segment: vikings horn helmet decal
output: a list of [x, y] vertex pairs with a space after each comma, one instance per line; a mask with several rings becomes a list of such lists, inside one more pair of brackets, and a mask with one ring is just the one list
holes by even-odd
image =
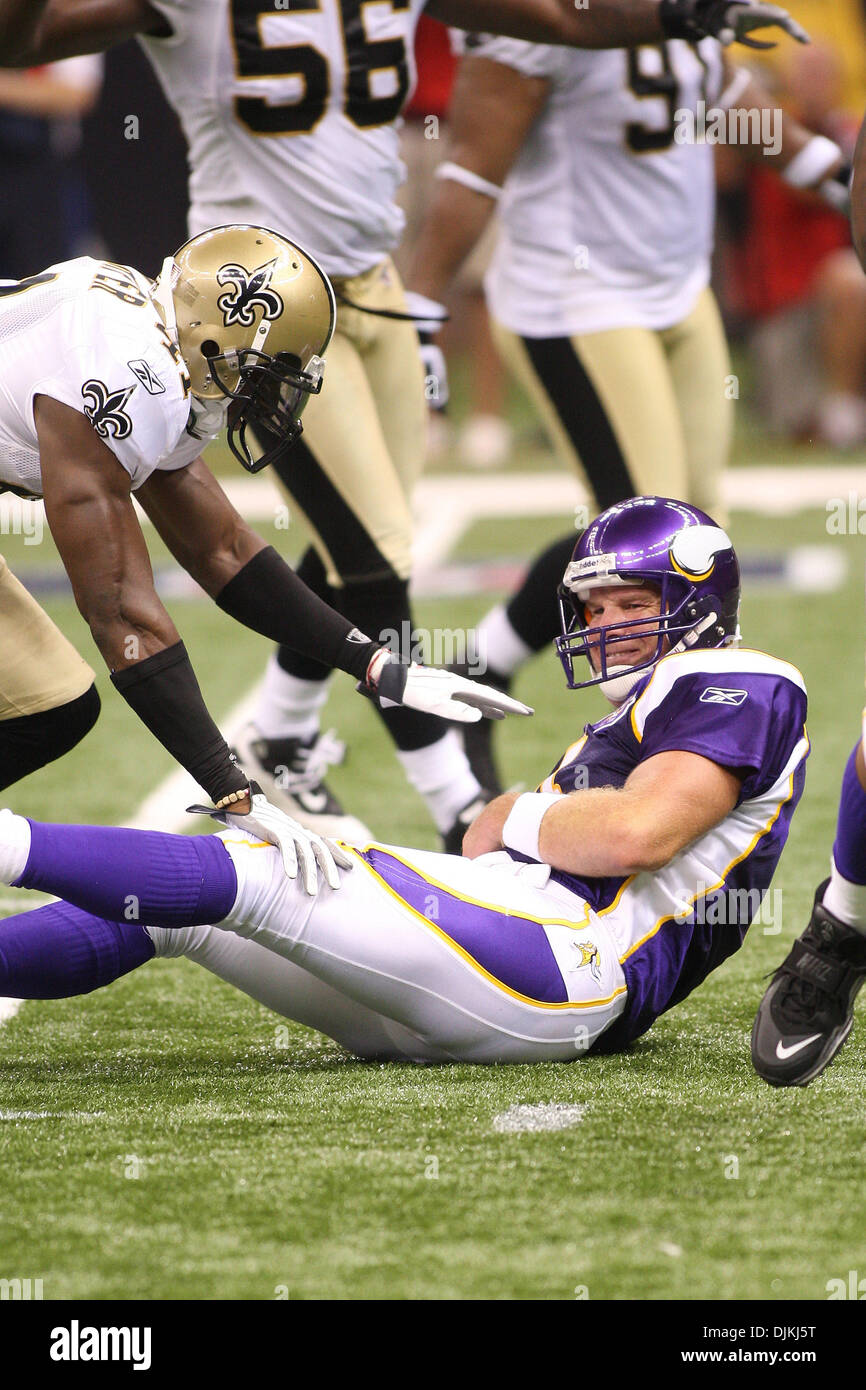
[[[594, 520], [579, 539], [559, 590], [562, 635], [555, 641], [570, 689], [598, 685], [613, 703], [621, 703], [662, 657], [674, 651], [726, 646], [739, 640], [738, 618], [740, 590], [739, 565], [730, 538], [704, 511], [672, 499], [644, 496], [617, 503]], [[660, 614], [656, 617], [631, 619], [596, 627], [588, 626], [585, 605], [593, 590], [611, 585], [653, 584], [660, 593]], [[633, 640], [634, 636], [655, 637], [655, 651], [639, 665], [617, 663], [616, 644]], [[587, 657], [592, 673], [590, 679], [576, 680], [574, 662], [577, 657]]]
[[189, 240], [164, 263], [152, 295], [169, 332], [176, 340], [190, 376], [195, 402], [219, 402], [227, 406], [227, 442], [238, 459], [249, 471], [258, 471], [283, 453], [301, 433], [300, 417], [310, 396], [321, 391], [325, 355], [336, 321], [335, 297], [328, 278], [311, 256], [281, 235], [262, 227], [240, 224], [214, 228]]

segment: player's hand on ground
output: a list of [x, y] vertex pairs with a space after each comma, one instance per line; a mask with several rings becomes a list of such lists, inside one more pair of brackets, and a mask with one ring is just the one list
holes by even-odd
[[198, 806], [187, 808], [192, 813], [209, 815], [223, 824], [250, 833], [279, 848], [285, 873], [291, 880], [301, 876], [305, 891], [311, 896], [316, 896], [319, 886], [318, 873], [319, 869], [330, 888], [338, 890], [341, 885], [340, 870], [353, 870], [353, 857], [335, 841], [320, 836], [304, 827], [269, 802], [256, 783], [251, 782], [251, 810], [246, 813], [235, 813], [228, 809], [219, 810]]
[[474, 859], [484, 854], [503, 849], [503, 828], [512, 808], [520, 793], [515, 790], [503, 794], [487, 804], [472, 823], [464, 836], [462, 850], [463, 856]]
[[385, 708], [390, 704], [403, 706], [458, 722], [476, 722], [483, 716], [499, 720], [510, 714], [533, 715], [532, 708], [496, 689], [444, 670], [402, 660], [384, 649], [375, 654], [368, 669], [367, 687], [360, 687], [364, 693], [372, 693]]

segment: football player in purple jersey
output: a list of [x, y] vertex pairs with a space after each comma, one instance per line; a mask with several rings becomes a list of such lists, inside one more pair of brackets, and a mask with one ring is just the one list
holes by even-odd
[[[866, 979], [866, 742], [866, 714], [864, 710], [862, 733], [850, 755], [843, 776], [830, 876], [817, 887], [810, 921], [773, 977], [756, 1015], [752, 1036], [752, 1058], [756, 1071], [773, 1086], [806, 1085], [826, 1069], [851, 1032], [856, 995]], [[851, 189], [852, 239], [862, 266], [866, 269], [866, 126], [864, 122], [855, 152]]]
[[557, 644], [571, 689], [599, 684], [614, 708], [572, 742], [534, 793], [504, 795], [488, 805], [466, 835], [463, 857], [377, 844], [352, 849], [280, 829], [279, 814], [268, 808], [269, 846], [258, 843], [259, 817], [216, 812], [227, 831], [194, 837], [31, 822], [8, 811], [0, 813], [0, 882], [59, 894], [62, 900], [0, 922], [0, 993], [25, 998], [68, 996], [107, 984], [154, 956], [187, 956], [286, 1017], [319, 1029], [359, 1056], [428, 1061], [521, 1062], [573, 1059], [589, 1050], [617, 1051], [636, 1039], [740, 946], [773, 877], [804, 782], [806, 693], [800, 673], [785, 661], [738, 645], [739, 569], [730, 538], [705, 513], [670, 499], [639, 496], [604, 511], [580, 538], [560, 588], [563, 632]]

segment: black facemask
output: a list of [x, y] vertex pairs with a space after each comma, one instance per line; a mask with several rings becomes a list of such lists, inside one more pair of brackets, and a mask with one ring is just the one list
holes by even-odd
[[[310, 396], [321, 391], [323, 374], [302, 370], [297, 357], [290, 354], [267, 355], [251, 348], [238, 353], [229, 353], [209, 358], [209, 368], [214, 379], [231, 401], [227, 423], [227, 442], [233, 454], [246, 470], [254, 473], [263, 469], [285, 453], [302, 433], [300, 416]], [[237, 387], [230, 389], [219, 373], [223, 365], [239, 371]], [[252, 430], [254, 440], [264, 450], [254, 459], [247, 436], [248, 430]]]

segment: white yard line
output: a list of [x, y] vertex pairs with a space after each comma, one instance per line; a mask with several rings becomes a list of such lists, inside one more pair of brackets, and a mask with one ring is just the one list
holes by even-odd
[[[588, 500], [586, 491], [575, 476], [563, 470], [485, 475], [441, 474], [420, 479], [413, 502], [416, 516], [431, 528], [429, 535], [434, 545], [437, 532], [448, 538], [463, 517], [553, 515], [567, 512]], [[807, 508], [825, 509], [829, 500], [866, 497], [866, 468], [863, 463], [831, 466], [800, 465], [740, 467], [727, 472], [723, 480], [723, 498], [728, 507], [782, 517]], [[272, 478], [222, 478], [222, 485], [233, 504], [249, 521], [273, 523], [278, 517], [282, 520], [288, 502]], [[36, 544], [45, 520], [41, 502], [26, 502], [10, 494], [0, 495], [0, 534], [19, 534]], [[425, 562], [424, 539], [420, 531], [416, 538], [418, 561]]]

